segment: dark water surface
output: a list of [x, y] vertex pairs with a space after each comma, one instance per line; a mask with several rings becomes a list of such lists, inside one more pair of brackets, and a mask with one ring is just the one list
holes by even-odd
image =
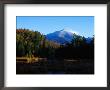
[[95, 60], [85, 60], [87, 59], [83, 60], [69, 60], [65, 59], [67, 60], [52, 60], [42, 61], [44, 60], [37, 62], [32, 63], [20, 62], [16, 62], [16, 74], [94, 74], [94, 63], [93, 61]]

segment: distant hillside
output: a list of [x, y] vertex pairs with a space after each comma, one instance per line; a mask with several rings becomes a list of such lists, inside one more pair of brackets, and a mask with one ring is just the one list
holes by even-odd
[[[60, 44], [71, 43], [72, 39], [73, 39], [78, 36], [81, 36], [76, 34], [77, 33], [73, 33], [68, 30], [63, 29], [59, 31], [56, 31], [52, 33], [47, 34], [46, 37], [47, 39], [58, 43]], [[86, 38], [87, 43], [90, 43], [92, 39], [93, 38], [87, 37], [89, 38]]]

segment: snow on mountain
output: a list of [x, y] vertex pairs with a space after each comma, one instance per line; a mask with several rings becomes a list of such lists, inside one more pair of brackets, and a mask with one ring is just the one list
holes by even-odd
[[[78, 32], [73, 31], [70, 29], [66, 29], [68, 28], [64, 29], [63, 29], [59, 31], [56, 31], [52, 33], [47, 34], [46, 37], [47, 39], [58, 43], [61, 44], [70, 43], [73, 38], [74, 38], [74, 34], [77, 35], [78, 35]], [[90, 43], [92, 39], [93, 38], [89, 37], [87, 39], [86, 37], [86, 42], [89, 43]]]
[[73, 33], [66, 29], [61, 29], [63, 30], [52, 32], [54, 33], [47, 34], [46, 37], [48, 40], [51, 40], [61, 44], [63, 44], [67, 42], [71, 42], [71, 41], [73, 37]]

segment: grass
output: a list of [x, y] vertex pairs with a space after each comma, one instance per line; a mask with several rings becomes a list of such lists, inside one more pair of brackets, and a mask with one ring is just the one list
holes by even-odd
[[16, 57], [16, 61], [19, 62], [26, 62], [27, 63], [38, 62], [38, 57]]
[[38, 62], [42, 60], [46, 60], [46, 58], [33, 57], [16, 57], [16, 62], [20, 62], [29, 63], [33, 63]]

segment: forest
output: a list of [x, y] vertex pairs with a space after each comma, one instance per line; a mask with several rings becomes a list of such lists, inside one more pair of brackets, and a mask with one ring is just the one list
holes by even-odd
[[87, 43], [86, 38], [83, 36], [73, 34], [73, 38], [71, 41], [71, 43], [60, 44], [56, 42], [48, 40], [45, 35], [44, 35], [37, 31], [33, 31], [28, 29], [17, 29], [16, 32], [16, 74], [94, 74], [94, 35], [90, 43]]

